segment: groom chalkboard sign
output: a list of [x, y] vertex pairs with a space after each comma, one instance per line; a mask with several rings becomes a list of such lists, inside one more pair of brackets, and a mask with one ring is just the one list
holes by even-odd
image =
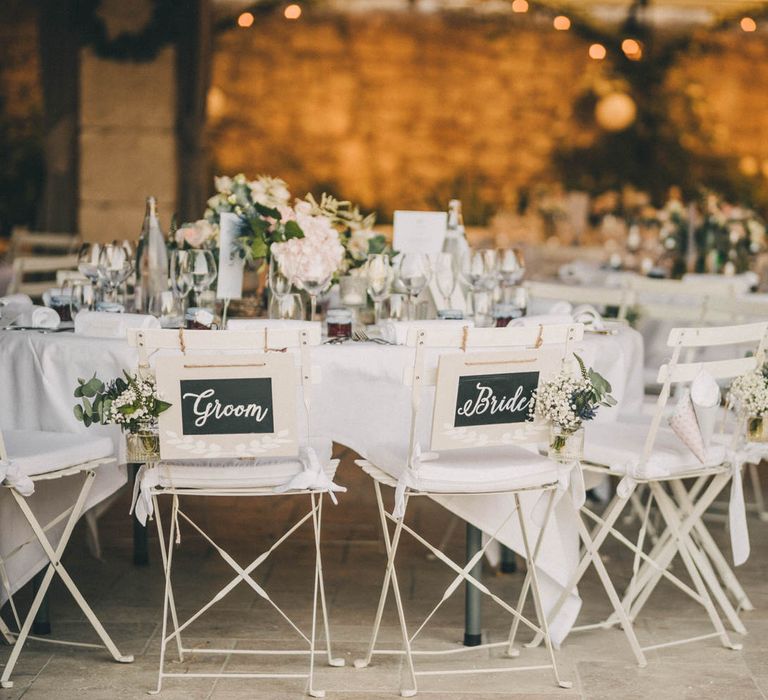
[[161, 459], [295, 456], [298, 452], [296, 417], [296, 369], [291, 355], [261, 354], [242, 356], [192, 356], [159, 358], [156, 367], [158, 391], [173, 405], [159, 418]]
[[440, 450], [538, 441], [545, 430], [540, 421], [534, 419], [530, 411], [534, 394], [542, 378], [556, 371], [559, 355], [546, 347], [535, 351], [515, 350], [506, 352], [446, 354], [439, 358], [431, 441], [431, 450]]

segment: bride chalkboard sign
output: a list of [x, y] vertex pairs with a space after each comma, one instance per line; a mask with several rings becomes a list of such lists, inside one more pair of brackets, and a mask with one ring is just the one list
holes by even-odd
[[535, 350], [516, 350], [507, 352], [446, 354], [439, 358], [431, 439], [431, 450], [437, 450], [519, 443], [530, 443], [546, 437], [545, 426], [531, 415], [530, 409], [533, 396], [541, 380], [556, 372], [561, 353], [547, 348]]
[[162, 459], [293, 456], [298, 454], [296, 407], [296, 369], [291, 355], [255, 354], [244, 356], [192, 356], [159, 358], [156, 367], [157, 383], [160, 394], [168, 397], [173, 406], [160, 417], [160, 453]]

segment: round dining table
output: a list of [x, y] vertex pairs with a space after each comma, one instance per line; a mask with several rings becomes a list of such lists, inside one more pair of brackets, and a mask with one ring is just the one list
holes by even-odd
[[[351, 341], [343, 344], [327, 344], [312, 348], [312, 363], [319, 369], [320, 384], [313, 388], [310, 421], [312, 434], [328, 437], [376, 463], [377, 450], [384, 444], [408, 443], [410, 414], [410, 388], [403, 383], [404, 372], [413, 360], [413, 350], [403, 346]], [[0, 386], [4, 395], [0, 405], [0, 429], [29, 429], [76, 432], [87, 430], [73, 415], [76, 380], [95, 375], [105, 381], [137, 368], [137, 353], [123, 338], [93, 338], [69, 332], [0, 331]], [[609, 381], [618, 406], [601, 409], [597, 420], [612, 421], [621, 413], [640, 413], [643, 405], [643, 346], [641, 334], [626, 326], [599, 333], [588, 332], [573, 350]], [[554, 604], [578, 563], [579, 546], [573, 505], [561, 498], [545, 534], [538, 562], [545, 610]], [[501, 494], [490, 496], [434, 496], [435, 500], [483, 533], [494, 533], [499, 543], [519, 553], [524, 549], [518, 528], [511, 520], [497, 532], [498, 525], [510, 511], [513, 496]], [[0, 500], [0, 558], [17, 548], [23, 535], [18, 524], [11, 523], [13, 510]], [[581, 603], [575, 590], [550, 628], [554, 642], [562, 641], [574, 623]], [[32, 550], [21, 568], [8, 570], [15, 589], [24, 584], [45, 562], [42, 552], [36, 559]], [[107, 434], [114, 438], [119, 461], [124, 462], [124, 440], [115, 426], [93, 426], [87, 429]], [[42, 491], [31, 496], [33, 507], [47, 509], [56, 498], [54, 490]], [[427, 444], [431, 416], [422, 411], [423, 423], [417, 427], [423, 443]], [[527, 509], [532, 509], [537, 495], [531, 493]], [[115, 485], [115, 476], [101, 493]], [[8, 494], [0, 493], [0, 499], [11, 499]], [[539, 532], [532, 522], [533, 537]]]

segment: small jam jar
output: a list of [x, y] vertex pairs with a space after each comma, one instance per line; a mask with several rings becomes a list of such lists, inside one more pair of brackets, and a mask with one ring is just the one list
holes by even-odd
[[343, 308], [339, 309], [329, 309], [326, 318], [328, 338], [351, 338], [352, 334], [352, 312], [348, 309]]
[[71, 295], [51, 295], [49, 304], [51, 308], [57, 312], [61, 322], [70, 322], [73, 320], [71, 310]]
[[189, 330], [211, 330], [214, 326], [214, 315], [208, 309], [193, 307], [187, 309], [185, 316], [185, 327]]
[[506, 327], [514, 320], [522, 316], [522, 310], [514, 304], [498, 304], [494, 306], [493, 311], [494, 325], [499, 328]]

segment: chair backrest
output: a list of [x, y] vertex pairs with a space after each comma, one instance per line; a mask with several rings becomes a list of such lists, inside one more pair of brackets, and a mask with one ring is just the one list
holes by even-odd
[[624, 318], [632, 297], [631, 291], [627, 288], [623, 287], [588, 286], [529, 281], [524, 284], [531, 299], [540, 299], [556, 301], [567, 301], [572, 304], [590, 304], [600, 309], [606, 307], [617, 307], [620, 320]]
[[747, 322], [751, 320], [768, 320], [768, 296], [762, 295], [740, 295], [733, 298], [725, 297], [714, 297], [709, 300], [704, 319], [709, 322]]
[[528, 410], [532, 393], [541, 381], [559, 371], [570, 354], [572, 344], [583, 338], [583, 324], [569, 324], [532, 327], [494, 328], [417, 328], [409, 329], [407, 345], [415, 349], [413, 366], [406, 369], [404, 383], [411, 387], [411, 425], [409, 441], [409, 466], [413, 466], [413, 457], [417, 440], [416, 429], [424, 387], [436, 386], [433, 404], [431, 445], [433, 449], [456, 449], [464, 447], [536, 443], [546, 436], [544, 424], [530, 416]]
[[[320, 343], [319, 328], [288, 329], [283, 328], [241, 331], [197, 331], [154, 329], [133, 329], [128, 332], [129, 343], [138, 348], [140, 373], [151, 373], [150, 362], [154, 361], [158, 392], [173, 406], [160, 416], [160, 454], [163, 459], [185, 459], [296, 456], [300, 440], [308, 438], [311, 386], [320, 376], [311, 363], [310, 348]], [[306, 420], [298, 420], [298, 395], [304, 404]]]
[[12, 275], [7, 294], [22, 293], [38, 299], [48, 289], [56, 285], [57, 274], [62, 270], [76, 270], [78, 263], [78, 255], [58, 255], [54, 256], [15, 257], [12, 264]]
[[626, 288], [633, 294], [632, 307], [635, 313], [643, 319], [704, 322], [709, 306], [713, 299], [732, 300], [735, 296], [735, 285], [722, 284], [714, 285], [701, 281], [687, 281], [649, 278], [639, 275], [628, 275], [625, 281]]
[[71, 233], [31, 231], [24, 227], [14, 227], [11, 235], [10, 252], [12, 257], [23, 255], [44, 254], [68, 254], [76, 252], [81, 241], [79, 235]]
[[[768, 321], [741, 325], [697, 328], [675, 328], [670, 331], [667, 342], [668, 347], [672, 348], [672, 356], [669, 362], [660, 367], [657, 380], [662, 386], [644, 448], [643, 462], [647, 461], [653, 447], [659, 427], [664, 417], [666, 405], [675, 386], [690, 384], [703, 371], [708, 373], [716, 380], [730, 380], [754, 370], [763, 363], [768, 342]], [[689, 358], [695, 352], [707, 347], [727, 348], [733, 346], [733, 358], [705, 361], [692, 361], [680, 360], [683, 353]], [[752, 346], [752, 354], [745, 355], [744, 348], [745, 344]]]

